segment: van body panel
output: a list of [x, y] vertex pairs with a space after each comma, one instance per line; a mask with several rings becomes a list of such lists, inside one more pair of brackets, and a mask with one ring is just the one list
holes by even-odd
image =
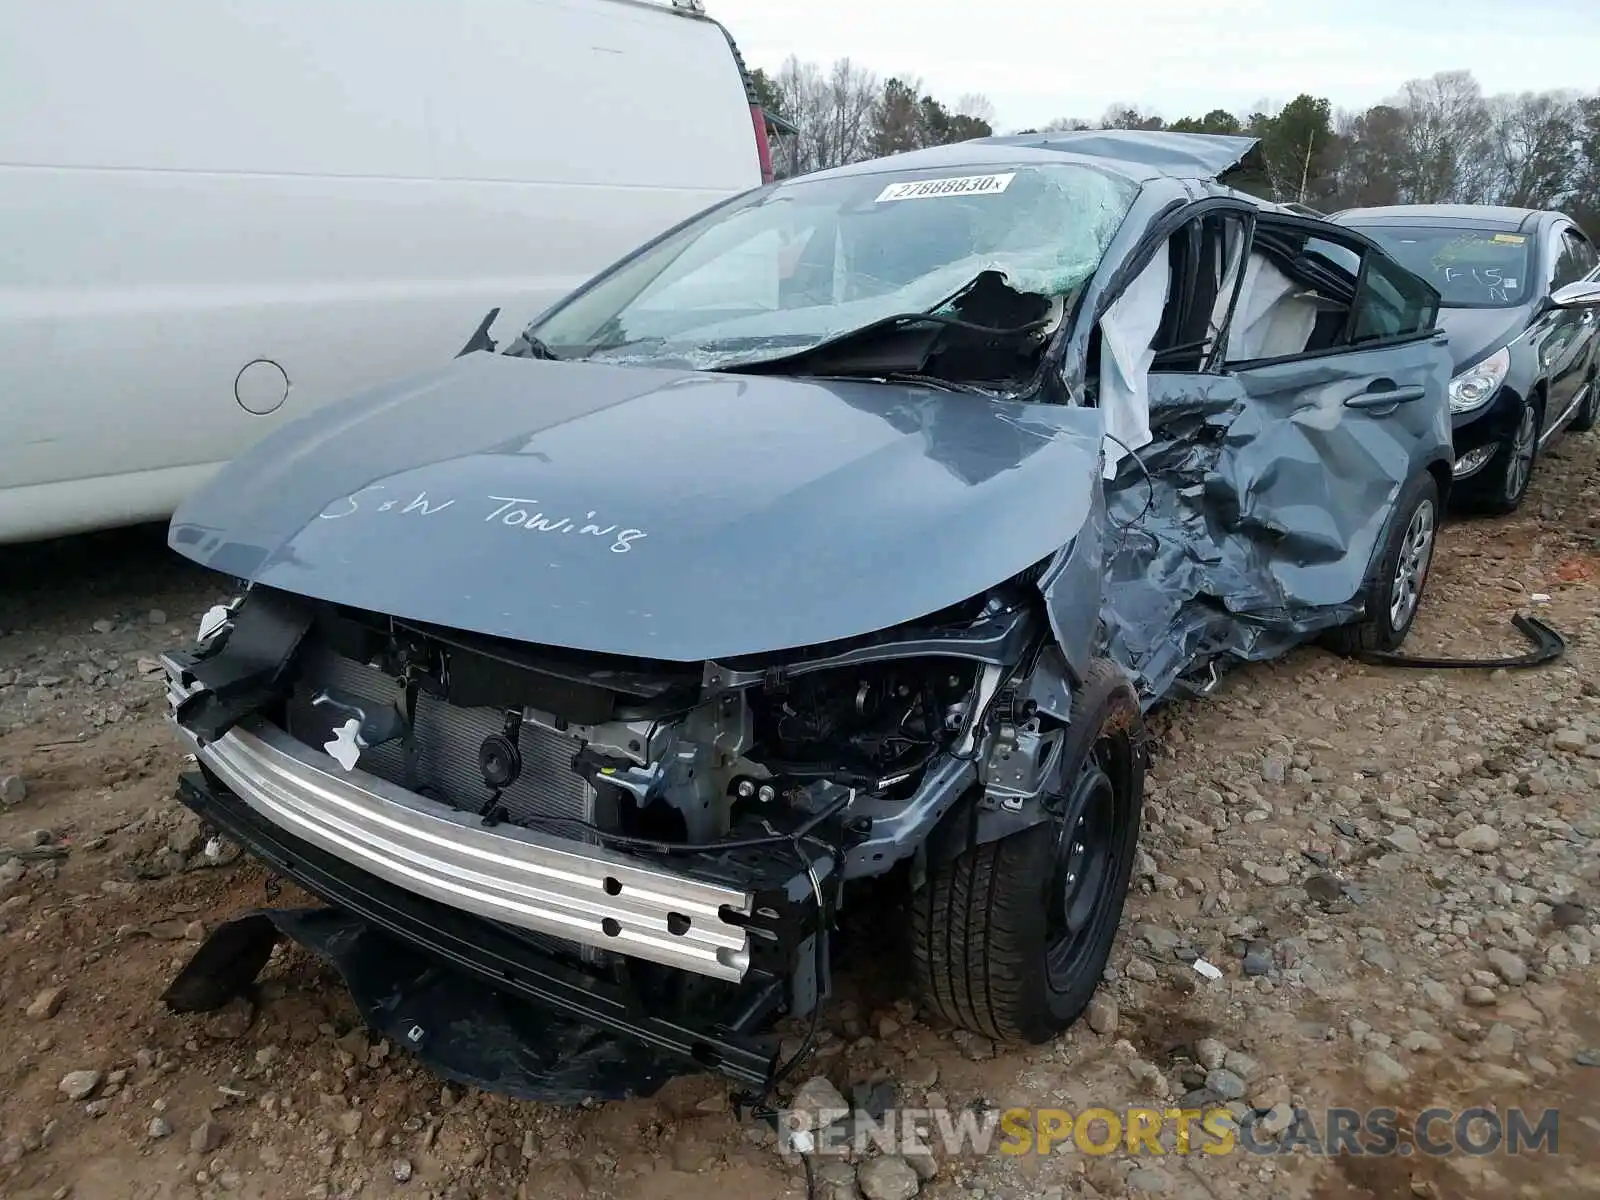
[[[725, 33], [713, 22], [634, 0], [474, 0], [451, 8], [409, 0], [283, 0], [266, 8], [236, 0], [174, 0], [143, 10], [92, 0], [0, 10], [0, 256], [0, 540], [20, 540], [169, 516], [167, 492], [202, 476], [281, 424], [350, 394], [448, 361], [492, 307], [503, 310], [493, 332], [503, 340], [588, 277], [685, 217], [762, 181], [744, 78]], [[62, 503], [75, 481], [92, 481], [78, 501]]]

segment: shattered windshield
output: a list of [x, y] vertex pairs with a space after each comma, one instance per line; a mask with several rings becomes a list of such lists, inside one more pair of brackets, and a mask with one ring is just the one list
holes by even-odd
[[[1054, 301], [1091, 277], [1137, 192], [1137, 184], [1084, 164], [1050, 163], [1004, 167], [881, 172], [833, 178], [793, 180], [718, 208], [641, 254], [527, 331], [560, 357], [613, 362], [649, 362], [711, 369], [793, 355], [846, 333], [907, 313], [941, 312], [985, 273], [998, 274], [1010, 292]], [[957, 311], [964, 320], [1004, 324], [968, 307]]]
[[1440, 294], [1445, 307], [1512, 307], [1524, 303], [1529, 293], [1530, 238], [1526, 234], [1488, 229], [1362, 226], [1362, 232], [1381, 245], [1402, 266], [1430, 283]]

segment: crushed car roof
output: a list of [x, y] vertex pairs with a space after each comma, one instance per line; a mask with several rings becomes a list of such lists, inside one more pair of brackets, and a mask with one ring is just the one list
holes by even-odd
[[1261, 142], [1253, 137], [1142, 130], [1072, 130], [1034, 134], [1012, 135], [976, 139], [979, 143], [1006, 146], [1026, 146], [1099, 159], [1110, 159], [1147, 168], [1156, 174], [1179, 178], [1215, 179], [1242, 165]]
[[902, 153], [801, 176], [793, 182], [938, 168], [1057, 162], [1064, 158], [1090, 164], [1137, 183], [1162, 178], [1214, 180], [1243, 164], [1258, 149], [1258, 138], [1146, 131], [1098, 130], [982, 138]]

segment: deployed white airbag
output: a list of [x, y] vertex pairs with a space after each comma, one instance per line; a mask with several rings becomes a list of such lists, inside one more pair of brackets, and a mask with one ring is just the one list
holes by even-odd
[[1228, 361], [1235, 362], [1295, 355], [1304, 351], [1314, 330], [1318, 309], [1315, 303], [1295, 296], [1297, 285], [1258, 253], [1249, 258], [1240, 300], [1230, 332]]
[[1159, 327], [1170, 289], [1170, 267], [1166, 254], [1158, 254], [1100, 319], [1101, 347], [1099, 401], [1106, 429], [1104, 477], [1112, 480], [1124, 455], [1151, 442], [1149, 411], [1149, 373], [1154, 358], [1153, 341]]

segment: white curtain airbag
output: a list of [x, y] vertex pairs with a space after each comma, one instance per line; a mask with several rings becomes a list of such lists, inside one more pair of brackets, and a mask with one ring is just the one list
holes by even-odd
[[1297, 285], [1262, 256], [1250, 255], [1240, 300], [1230, 332], [1228, 361], [1233, 362], [1296, 355], [1304, 351], [1312, 335], [1318, 314], [1315, 303], [1295, 298]]
[[1160, 252], [1100, 319], [1101, 347], [1099, 402], [1106, 429], [1104, 478], [1113, 479], [1123, 456], [1149, 443], [1152, 438], [1149, 421], [1149, 371], [1155, 355], [1152, 346], [1167, 301], [1170, 284], [1170, 268], [1167, 256]]

